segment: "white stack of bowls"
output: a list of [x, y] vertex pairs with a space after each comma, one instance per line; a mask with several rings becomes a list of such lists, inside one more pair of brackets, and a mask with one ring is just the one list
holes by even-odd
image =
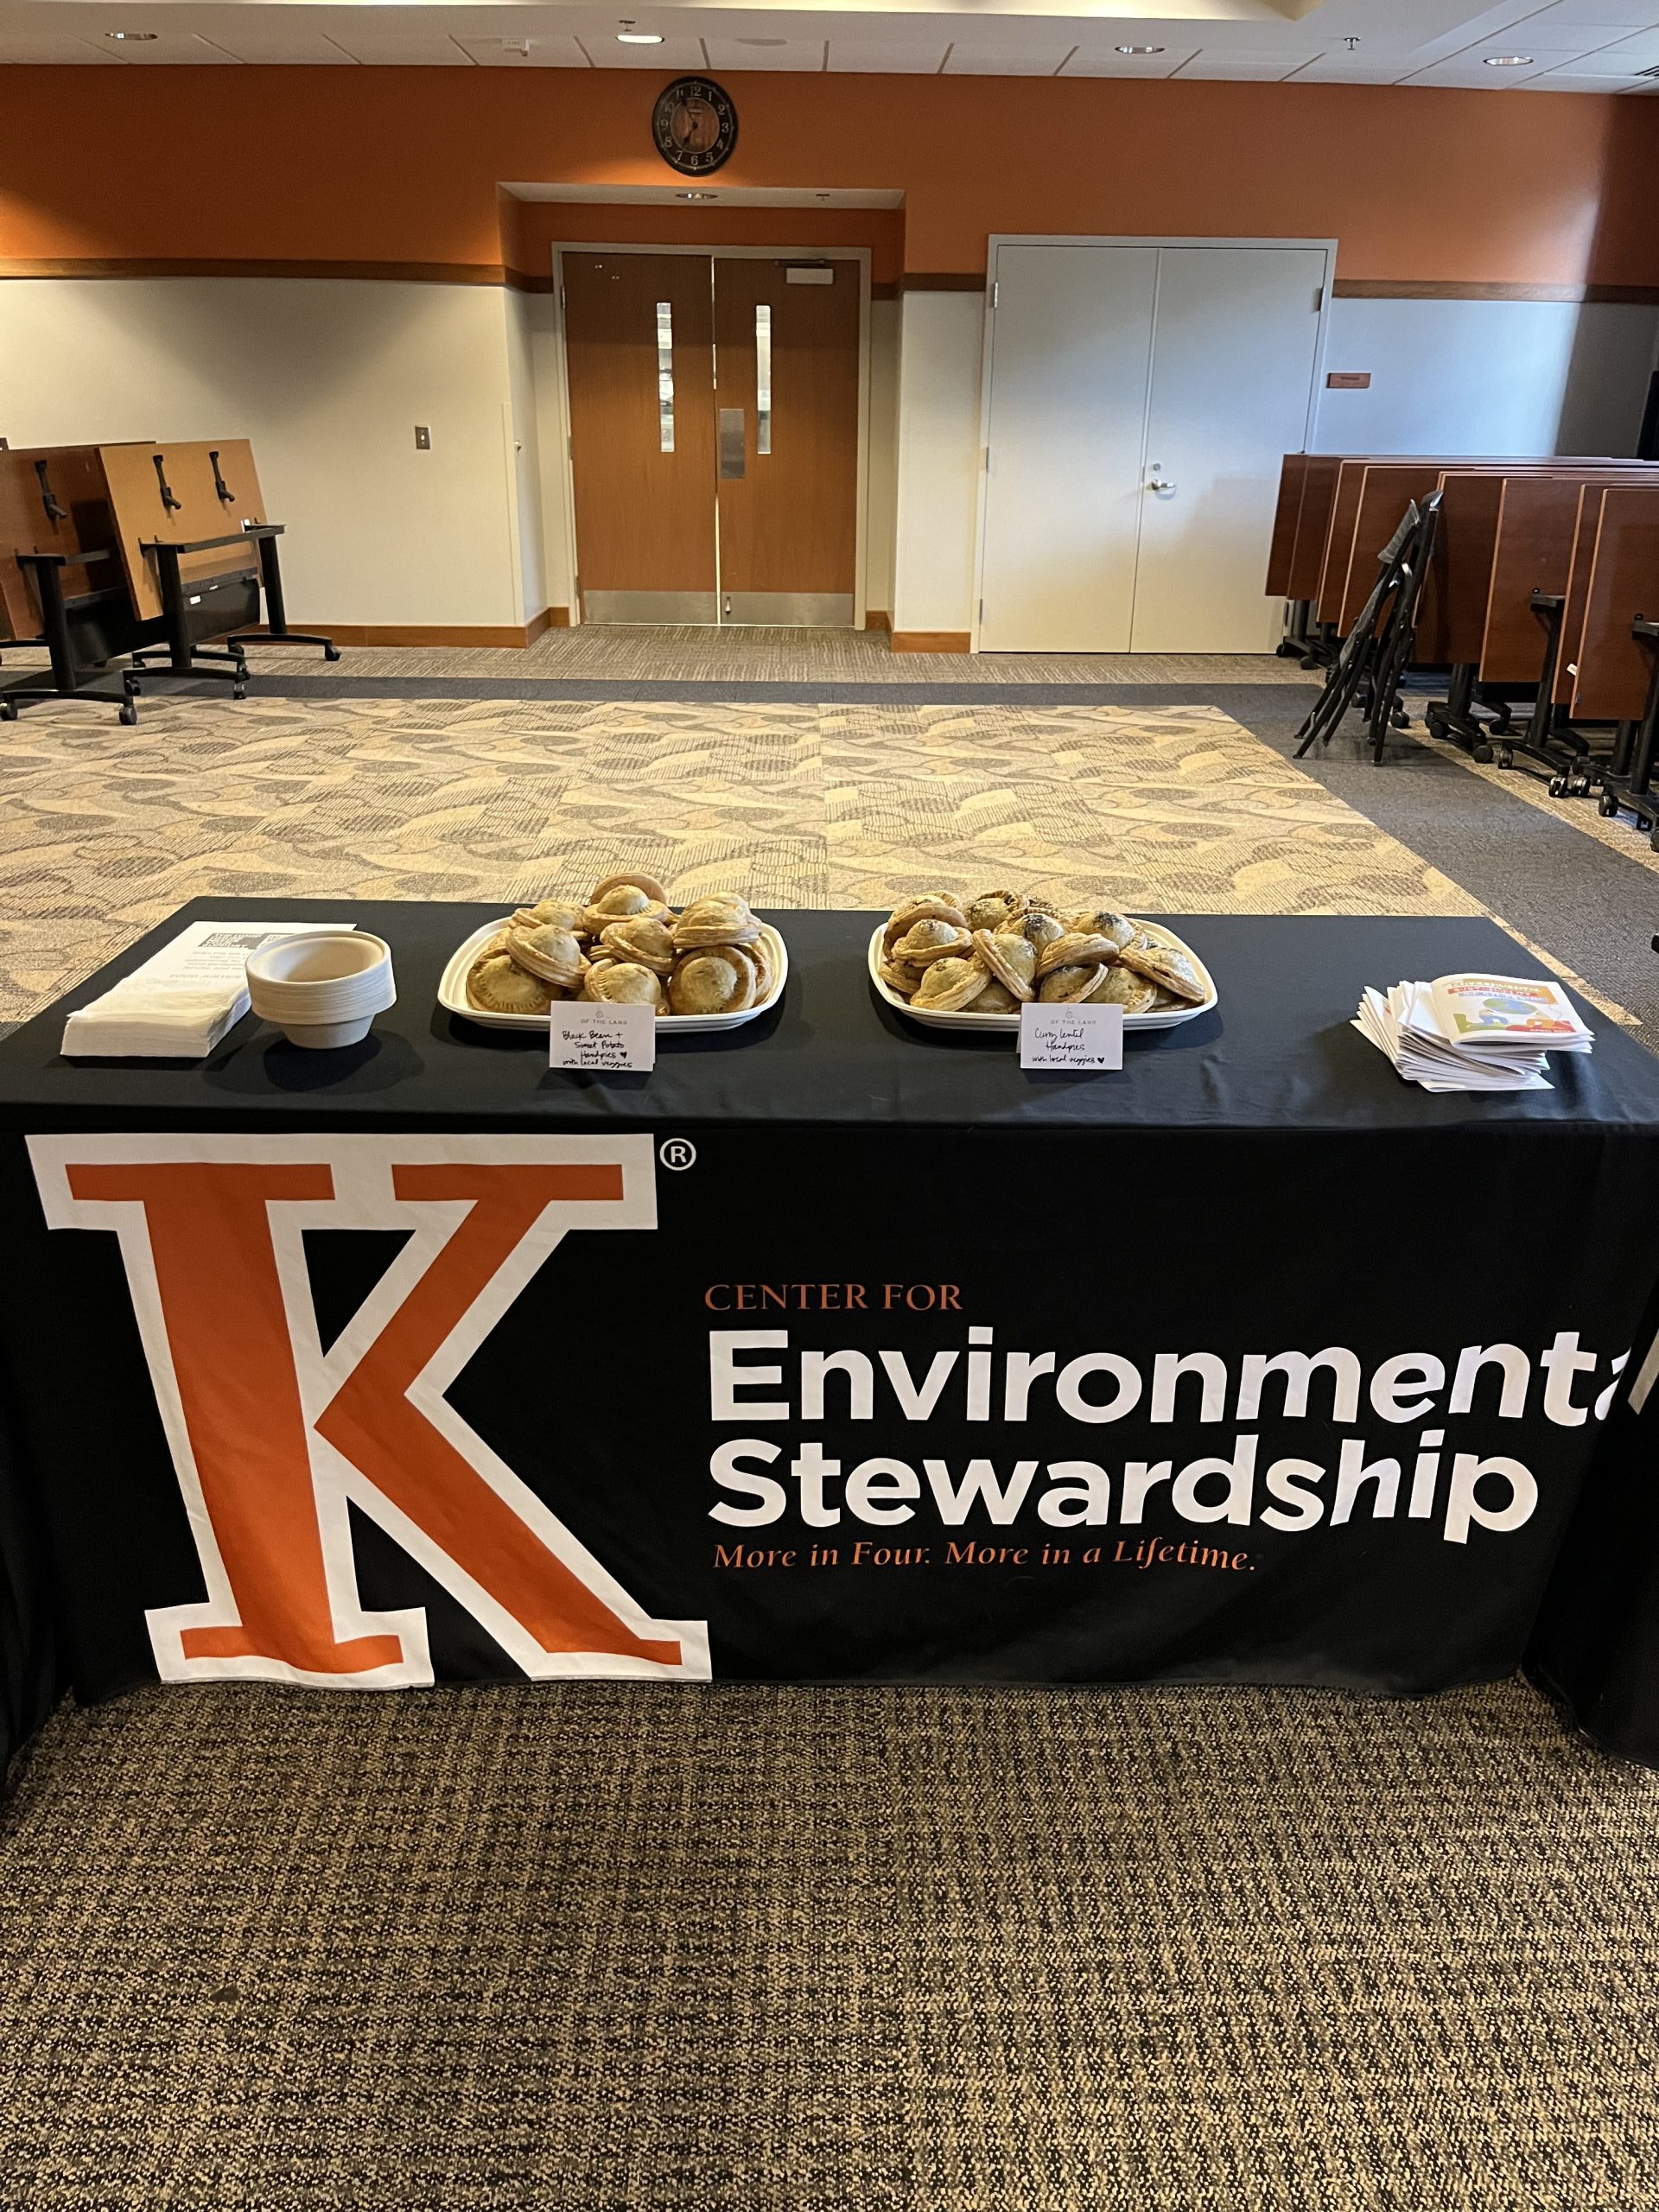
[[262, 1019], [276, 1023], [291, 1043], [308, 1049], [328, 1049], [356, 1044], [366, 1035], [375, 1015], [395, 1004], [396, 992], [389, 944], [372, 933], [343, 928], [276, 939], [259, 948], [247, 961], [247, 980], [252, 1010]]

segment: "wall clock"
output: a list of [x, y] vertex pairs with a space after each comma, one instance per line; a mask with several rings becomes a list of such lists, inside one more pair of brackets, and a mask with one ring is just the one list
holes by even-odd
[[728, 161], [736, 144], [738, 125], [735, 107], [725, 90], [708, 78], [687, 75], [667, 86], [656, 103], [652, 118], [653, 139], [663, 159], [677, 172], [690, 177], [712, 173]]

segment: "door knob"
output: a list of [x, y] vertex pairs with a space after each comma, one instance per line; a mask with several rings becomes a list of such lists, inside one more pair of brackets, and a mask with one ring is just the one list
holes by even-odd
[[1154, 475], [1147, 480], [1147, 488], [1150, 493], [1158, 493], [1175, 491], [1178, 487], [1173, 480], [1166, 480]]

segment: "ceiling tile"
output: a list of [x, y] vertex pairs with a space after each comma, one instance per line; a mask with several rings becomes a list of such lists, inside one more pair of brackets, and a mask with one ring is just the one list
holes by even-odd
[[63, 65], [102, 64], [121, 66], [118, 48], [77, 37], [73, 34], [29, 31], [10, 31], [0, 28], [0, 65]]
[[606, 69], [622, 68], [658, 72], [667, 77], [683, 73], [701, 73], [708, 67], [701, 39], [682, 36], [665, 38], [661, 45], [649, 47], [619, 44], [613, 31], [585, 34], [581, 42], [595, 67]]
[[329, 35], [355, 60], [368, 65], [407, 67], [432, 66], [470, 67], [470, 59], [454, 41], [435, 30], [392, 29], [339, 19], [339, 11], [334, 11], [339, 27], [332, 28]]
[[1019, 48], [981, 48], [958, 43], [952, 47], [943, 73], [949, 75], [1039, 76], [1053, 75], [1072, 50], [1070, 43], [1039, 45], [1033, 43]]
[[890, 46], [868, 39], [832, 36], [829, 43], [829, 70], [833, 73], [937, 73], [944, 61], [950, 41], [942, 32], [935, 43], [903, 42]]
[[742, 70], [820, 72], [824, 68], [825, 41], [822, 39], [770, 38], [747, 37], [722, 38], [710, 35], [704, 39], [711, 69], [737, 72]]
[[537, 67], [588, 68], [589, 59], [575, 37], [539, 33], [527, 34], [522, 41], [506, 35], [483, 39], [459, 37], [456, 41], [478, 66], [490, 67], [534, 68]]
[[1654, 0], [1555, 0], [1555, 3], [1525, 19], [1542, 35], [1570, 29], [1576, 35], [1587, 27], [1591, 32], [1608, 27], [1609, 38], [1659, 23], [1659, 8]]
[[1235, 58], [1219, 47], [1201, 51], [1180, 69], [1181, 80], [1196, 78], [1245, 81], [1274, 81], [1281, 79], [1305, 67], [1315, 56], [1306, 46], [1274, 53], [1265, 52]]
[[355, 66], [353, 56], [319, 29], [282, 21], [283, 9], [262, 11], [245, 5], [213, 10], [213, 41], [242, 62], [259, 65]]
[[1371, 84], [1393, 84], [1409, 73], [1414, 65], [1409, 56], [1363, 61], [1345, 52], [1322, 54], [1295, 73], [1293, 82]]
[[1170, 76], [1192, 58], [1195, 50], [1188, 45], [1166, 46], [1162, 53], [1152, 54], [1123, 54], [1110, 48], [1080, 49], [1069, 59], [1060, 73], [1067, 77], [1122, 78]]
[[1629, 80], [1560, 73], [1548, 73], [1529, 80], [1529, 90], [1603, 94], [1618, 94], [1628, 89]]
[[[163, 30], [149, 41], [109, 41], [111, 48], [124, 63], [143, 66], [173, 66], [194, 65], [238, 67], [236, 55], [214, 41], [190, 32]], [[100, 31], [108, 25], [106, 17], [99, 24]], [[105, 43], [100, 35], [98, 43]]]

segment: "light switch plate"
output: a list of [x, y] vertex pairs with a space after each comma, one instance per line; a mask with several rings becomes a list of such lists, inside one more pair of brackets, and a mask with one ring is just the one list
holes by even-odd
[[430, 450], [431, 438], [429, 426], [417, 425], [415, 429], [415, 444], [417, 450], [423, 451]]

